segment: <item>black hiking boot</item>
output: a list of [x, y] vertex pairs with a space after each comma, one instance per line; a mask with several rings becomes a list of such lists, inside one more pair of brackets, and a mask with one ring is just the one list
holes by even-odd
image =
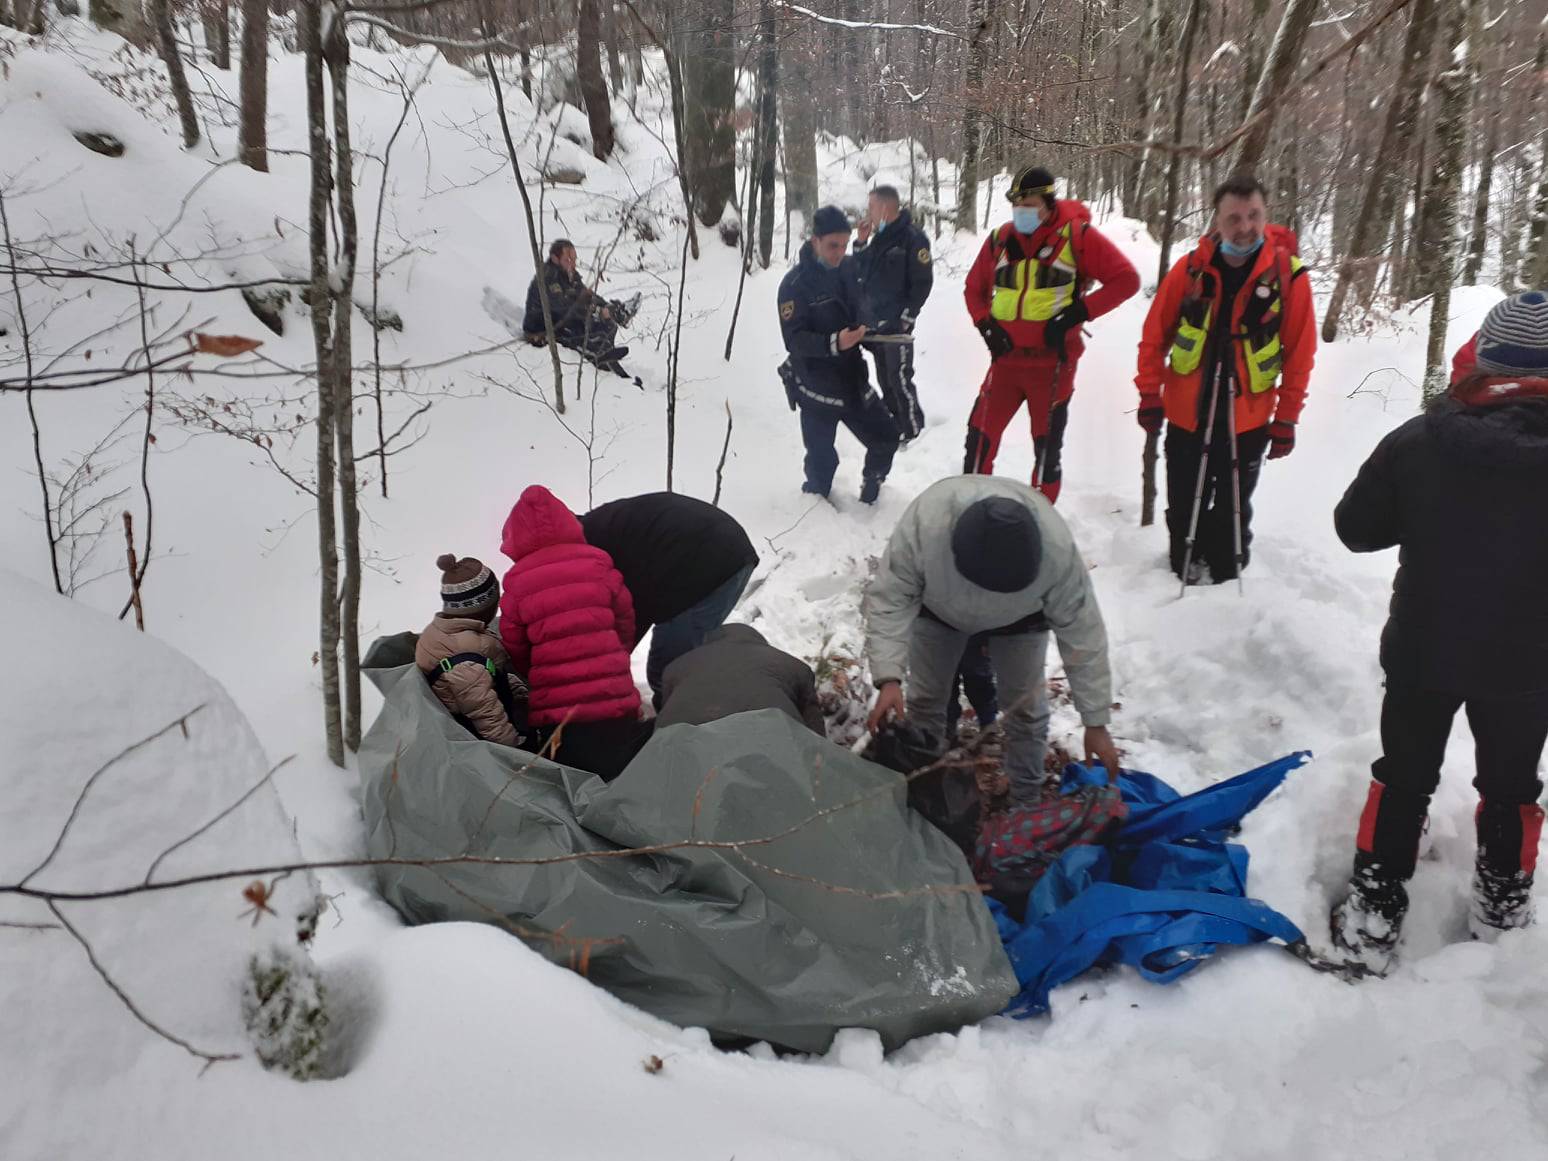
[[826, 500], [829, 494], [828, 490], [820, 488], [812, 482], [808, 481], [802, 484], [801, 491], [803, 494], [816, 496]]
[[1535, 920], [1532, 895], [1537, 846], [1545, 812], [1538, 805], [1494, 804], [1481, 801], [1476, 817], [1478, 846], [1469, 915], [1469, 928], [1474, 939], [1493, 943], [1502, 932], [1527, 927]]
[[874, 505], [877, 501], [883, 481], [875, 477], [868, 476], [863, 479], [862, 487], [858, 498], [862, 504]]
[[1330, 932], [1333, 945], [1349, 964], [1375, 975], [1385, 976], [1396, 963], [1396, 950], [1409, 903], [1405, 879], [1388, 873], [1370, 854], [1357, 852], [1347, 895], [1330, 913]]

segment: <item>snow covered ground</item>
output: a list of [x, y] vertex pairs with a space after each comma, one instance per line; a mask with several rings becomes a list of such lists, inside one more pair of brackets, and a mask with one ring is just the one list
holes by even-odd
[[[1405, 964], [1390, 980], [1354, 987], [1314, 974], [1272, 947], [1229, 953], [1168, 989], [1119, 972], [1062, 989], [1046, 1021], [1003, 1020], [917, 1042], [884, 1059], [873, 1035], [849, 1032], [820, 1061], [726, 1054], [624, 1006], [490, 927], [403, 928], [359, 873], [322, 876], [335, 905], [315, 939], [350, 1068], [340, 1079], [297, 1085], [244, 1060], [210, 1069], [150, 1034], [100, 990], [62, 933], [0, 928], [0, 974], [50, 954], [58, 963], [23, 994], [0, 990], [0, 1156], [8, 1158], [405, 1157], [867, 1158], [871, 1157], [1450, 1158], [1468, 1152], [1512, 1161], [1546, 1156], [1547, 930], [1510, 935], [1494, 948], [1465, 942], [1464, 893], [1472, 854], [1468, 735], [1460, 723], [1415, 887]], [[1350, 556], [1333, 537], [1330, 510], [1365, 453], [1416, 407], [1425, 315], [1321, 352], [1295, 455], [1266, 466], [1245, 598], [1229, 585], [1176, 597], [1159, 526], [1140, 530], [1134, 350], [1146, 303], [1137, 298], [1092, 327], [1069, 432], [1063, 512], [1088, 556], [1110, 628], [1120, 710], [1114, 728], [1131, 762], [1188, 790], [1299, 748], [1318, 756], [1248, 820], [1252, 890], [1319, 938], [1348, 859], [1375, 742], [1380, 680], [1375, 655], [1394, 558]], [[665, 485], [665, 341], [683, 244], [659, 90], [646, 86], [638, 120], [617, 108], [621, 155], [605, 166], [562, 135], [586, 132], [575, 109], [533, 111], [514, 87], [507, 94], [529, 168], [562, 162], [586, 181], [544, 190], [544, 235], [574, 237], [589, 270], [609, 251], [606, 293], [645, 296], [631, 339], [646, 388], [588, 376], [563, 428], [540, 402], [548, 355], [519, 347], [412, 373], [388, 405], [389, 433], [426, 400], [419, 443], [391, 460], [391, 499], [368, 496], [363, 635], [419, 627], [437, 608], [435, 555], [451, 550], [499, 565], [498, 528], [522, 485], [542, 481], [577, 508]], [[747, 525], [765, 558], [741, 612], [779, 645], [810, 657], [858, 648], [858, 587], [908, 499], [961, 464], [963, 423], [987, 361], [957, 296], [980, 238], [943, 238], [916, 354], [929, 429], [902, 457], [875, 510], [858, 506], [859, 449], [846, 441], [833, 507], [800, 496], [800, 437], [779, 385], [775, 293], [782, 265], [748, 278], [731, 361], [721, 355], [736, 296], [737, 255], [703, 234], [704, 257], [688, 271], [675, 485], [708, 498], [729, 404], [736, 418], [721, 503]], [[214, 124], [214, 146], [181, 152], [149, 70], [112, 41], [67, 22], [40, 51], [13, 40], [0, 82], [0, 181], [13, 235], [84, 255], [136, 250], [188, 282], [304, 274], [305, 158], [276, 152], [268, 176], [231, 165], [234, 130]], [[250, 720], [269, 762], [296, 755], [274, 780], [306, 855], [345, 858], [361, 846], [353, 777], [324, 760], [315, 669], [315, 529], [308, 502], [250, 443], [190, 431], [159, 413], [151, 462], [156, 554], [145, 582], [147, 630], [213, 675]], [[488, 85], [428, 56], [359, 50], [355, 107], [362, 239], [372, 236], [382, 152], [403, 109], [390, 77], [429, 75], [392, 153], [382, 232], [382, 300], [405, 324], [383, 335], [384, 360], [431, 365], [508, 340], [502, 302], [521, 303], [532, 269], [515, 190], [499, 151]], [[1, 560], [35, 582], [48, 580], [23, 401], [0, 396]], [[283, 338], [268, 334], [230, 292], [157, 295], [157, 325], [255, 336], [279, 372], [311, 361], [306, 315], [292, 303]], [[44, 451], [54, 468], [92, 447], [143, 400], [139, 383], [37, 399]], [[132, 313], [132, 289], [61, 283], [28, 291], [48, 358]], [[162, 703], [124, 702], [146, 680], [116, 650], [66, 658], [105, 738], [149, 732]], [[0, 739], [4, 811], [36, 810], [39, 829], [57, 828], [58, 796], [16, 792], [48, 777], [76, 786], [90, 772], [67, 747], [50, 769], [9, 735]], [[858, 207], [871, 180], [909, 186], [906, 151], [825, 146], [823, 198]], [[276, 56], [270, 145], [303, 148], [300, 63]], [[161, 385], [224, 404], [272, 392], [264, 413], [286, 413], [294, 377]], [[115, 615], [125, 596], [115, 523], [76, 597]], [[58, 604], [7, 581], [7, 639], [16, 625], [65, 616]], [[122, 1066], [83, 1071], [81, 1049], [37, 1037], [72, 1021], [82, 1037], [100, 1036]], [[111, 365], [137, 346], [138, 327], [123, 327], [66, 356]], [[1453, 297], [1452, 342], [1463, 340], [1497, 296], [1483, 289]], [[1149, 280], [1157, 251], [1135, 222], [1104, 223]], [[111, 451], [106, 491], [136, 484], [138, 441]], [[129, 147], [116, 161], [84, 151], [69, 133], [108, 129]], [[4, 700], [53, 657], [10, 657], [0, 680]], [[1030, 439], [1013, 426], [999, 469], [1030, 473]], [[275, 455], [304, 472], [309, 432]], [[40, 921], [39, 912], [6, 902], [0, 920]], [[356, 319], [356, 362], [368, 362], [370, 330]], [[170, 763], [166, 779], [198, 778], [198, 763]], [[210, 72], [207, 82], [234, 96], [235, 76]], [[144, 810], [123, 804], [126, 831], [144, 823]], [[242, 910], [236, 884], [213, 908]], [[61, 707], [52, 731], [81, 731]], [[363, 400], [360, 443], [376, 420]], [[581, 446], [595, 423], [596, 464]]]

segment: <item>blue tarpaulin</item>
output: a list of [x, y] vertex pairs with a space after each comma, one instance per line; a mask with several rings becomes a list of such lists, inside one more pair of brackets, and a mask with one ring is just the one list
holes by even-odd
[[[1242, 819], [1312, 755], [1301, 751], [1185, 797], [1159, 778], [1142, 772], [1121, 772], [1118, 786], [1130, 813], [1107, 846], [1081, 846], [1064, 851], [1030, 895], [1024, 921], [1018, 924], [1000, 905], [991, 903], [1004, 945], [1022, 990], [1005, 1011], [1012, 1016], [1025, 1017], [1048, 1011], [1050, 990], [1100, 963], [1128, 963], [1154, 983], [1171, 983], [1214, 953], [1219, 946], [1278, 939], [1288, 944], [1302, 940], [1302, 933], [1288, 918], [1261, 902], [1246, 897], [1247, 848], [1225, 841]], [[1073, 764], [1066, 768], [1063, 785], [1066, 793], [1107, 780], [1105, 772]]]

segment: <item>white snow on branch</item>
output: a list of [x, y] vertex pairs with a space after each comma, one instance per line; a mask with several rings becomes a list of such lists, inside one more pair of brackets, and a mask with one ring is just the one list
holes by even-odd
[[960, 33], [932, 25], [891, 23], [847, 20], [823, 15], [804, 7], [781, 0], [776, 0], [778, 6], [789, 11], [798, 13], [823, 23], [847, 28], [889, 31], [899, 31], [908, 30], [925, 32], [957, 39], [965, 39]]

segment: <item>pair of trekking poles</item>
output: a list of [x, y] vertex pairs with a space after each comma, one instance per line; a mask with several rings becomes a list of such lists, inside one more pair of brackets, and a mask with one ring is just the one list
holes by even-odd
[[[1204, 423], [1204, 444], [1198, 455], [1198, 478], [1194, 482], [1194, 509], [1187, 520], [1187, 541], [1183, 553], [1183, 587], [1178, 593], [1178, 602], [1187, 595], [1187, 577], [1194, 566], [1194, 547], [1198, 542], [1198, 518], [1204, 502], [1204, 481], [1209, 475], [1209, 464], [1215, 449], [1215, 425], [1220, 414], [1220, 380], [1225, 379], [1229, 397], [1228, 406], [1235, 403], [1235, 376], [1228, 372], [1226, 361], [1222, 360], [1215, 365], [1215, 377], [1209, 392], [1209, 417]], [[1241, 460], [1237, 442], [1237, 425], [1230, 415], [1227, 422], [1231, 433], [1231, 516], [1232, 546], [1237, 564], [1237, 592], [1246, 595], [1246, 585], [1241, 578], [1241, 570], [1246, 567], [1245, 553], [1241, 549]], [[1146, 448], [1147, 472], [1155, 466], [1155, 447], [1152, 442]], [[1147, 495], [1154, 495], [1147, 474]]]

